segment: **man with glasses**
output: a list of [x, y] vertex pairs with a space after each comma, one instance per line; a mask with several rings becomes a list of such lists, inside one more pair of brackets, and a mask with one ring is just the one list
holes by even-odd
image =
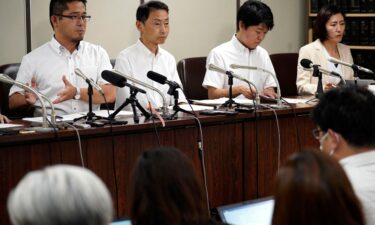
[[314, 121], [319, 127], [313, 132], [315, 137], [320, 141], [321, 150], [328, 153], [338, 160], [345, 170], [353, 186], [356, 193], [362, 202], [365, 213], [367, 224], [375, 224], [375, 126], [375, 96], [369, 91], [356, 86], [345, 86], [347, 87], [337, 88], [325, 93], [313, 111], [312, 116]]
[[[55, 34], [50, 41], [34, 50], [30, 53], [23, 57], [17, 76], [17, 80], [23, 83], [27, 83], [44, 95], [52, 100], [58, 115], [61, 115], [85, 111], [89, 110], [88, 101], [88, 84], [81, 78], [76, 76], [75, 69], [78, 68], [88, 77], [99, 84], [103, 90], [104, 97], [94, 89], [92, 98], [93, 102], [93, 110], [99, 109], [101, 103], [114, 101], [116, 93], [115, 87], [104, 81], [101, 77], [101, 72], [112, 68], [108, 55], [102, 47], [83, 41], [86, 30], [86, 23], [90, 20], [90, 16], [86, 14], [86, 0], [51, 0], [50, 5], [50, 22]], [[9, 108], [30, 107], [35, 106], [36, 110], [34, 115], [40, 115], [41, 109], [40, 103], [32, 93], [26, 92], [17, 87], [13, 86], [10, 91], [9, 96]]]
[[[160, 45], [165, 43], [169, 33], [169, 8], [165, 3], [158, 1], [150, 1], [139, 6], [136, 13], [136, 26], [140, 34], [139, 38], [135, 44], [121, 51], [116, 60], [115, 69], [122, 73], [147, 83], [163, 92], [169, 105], [173, 104], [174, 100], [171, 96], [167, 94], [168, 90], [168, 85], [162, 85], [151, 80], [146, 76], [149, 71], [153, 71], [166, 76], [168, 80], [174, 81], [182, 87], [180, 79], [177, 71], [175, 58], [168, 52], [160, 47]], [[143, 107], [147, 107], [150, 100], [154, 108], [162, 106], [162, 98], [156, 93], [150, 90], [147, 90], [147, 97], [143, 94], [138, 94], [137, 98]], [[127, 88], [117, 89], [116, 104], [117, 107], [123, 103], [129, 95], [129, 89]], [[186, 101], [183, 93], [179, 89], [179, 102], [184, 102]]]

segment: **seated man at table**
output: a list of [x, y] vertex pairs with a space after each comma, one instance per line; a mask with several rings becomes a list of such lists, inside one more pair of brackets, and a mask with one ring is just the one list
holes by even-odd
[[[237, 32], [230, 41], [220, 45], [212, 50], [207, 57], [207, 66], [213, 64], [226, 70], [231, 70], [230, 65], [235, 64], [250, 66], [255, 66], [259, 68], [265, 69], [275, 74], [273, 66], [267, 51], [259, 45], [265, 37], [269, 30], [273, 28], [274, 24], [272, 11], [267, 5], [259, 1], [250, 0], [245, 2], [240, 8], [237, 14]], [[270, 97], [276, 97], [274, 87], [277, 87], [275, 81], [270, 74], [254, 70], [240, 69], [236, 69], [235, 73], [253, 83], [261, 94]], [[228, 79], [226, 75], [207, 69], [202, 86], [208, 89], [208, 98], [213, 99], [224, 97], [229, 97], [229, 90]], [[256, 91], [253, 87], [250, 88], [246, 82], [234, 79], [232, 90], [233, 97], [254, 99]]]
[[[99, 46], [83, 41], [87, 23], [91, 17], [86, 14], [86, 0], [51, 0], [50, 5], [50, 22], [54, 31], [54, 35], [50, 41], [23, 57], [17, 76], [17, 81], [30, 85], [42, 94], [53, 101], [55, 105], [57, 115], [62, 115], [85, 111], [89, 110], [88, 101], [88, 86], [86, 82], [75, 74], [75, 69], [78, 68], [87, 76], [99, 84], [103, 90], [107, 102], [114, 102], [116, 91], [115, 87], [106, 83], [101, 77], [101, 72], [112, 68], [109, 58], [105, 50]], [[41, 104], [32, 93], [23, 90], [15, 86], [10, 89], [9, 98], [9, 106], [11, 109], [26, 106], [36, 106], [35, 115], [41, 115]], [[104, 103], [105, 99], [97, 90], [93, 90], [93, 110], [99, 109], [99, 104]]]
[[312, 115], [314, 121], [318, 126], [314, 135], [320, 140], [321, 149], [340, 161], [350, 180], [357, 195], [362, 202], [366, 220], [366, 224], [375, 224], [375, 131], [375, 97], [369, 90], [355, 86], [347, 86], [340, 88], [336, 88], [324, 94], [314, 109]]
[[[146, 83], [160, 90], [164, 93], [168, 105], [173, 105], [174, 101], [173, 96], [168, 95], [168, 85], [160, 84], [150, 79], [146, 76], [149, 71], [154, 71], [164, 76], [169, 80], [176, 82], [182, 87], [180, 79], [177, 71], [175, 58], [168, 52], [160, 47], [167, 39], [169, 32], [169, 8], [165, 3], [158, 1], [150, 1], [139, 6], [136, 13], [136, 27], [140, 33], [140, 37], [136, 43], [120, 52], [116, 60], [115, 69], [124, 74]], [[147, 89], [147, 96], [143, 94], [138, 94], [137, 98], [142, 106], [147, 108], [149, 100], [154, 107], [161, 107], [163, 104], [161, 96], [154, 91]], [[116, 107], [120, 106], [129, 96], [129, 88], [117, 89], [116, 103]], [[178, 102], [182, 102], [186, 101], [184, 95], [181, 90], [178, 90], [179, 94]]]

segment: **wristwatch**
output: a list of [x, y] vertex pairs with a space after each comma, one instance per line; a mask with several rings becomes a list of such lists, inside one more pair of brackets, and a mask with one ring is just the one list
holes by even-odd
[[76, 93], [74, 97], [75, 100], [79, 100], [81, 96], [80, 94], [81, 94], [80, 88], [77, 87], [76, 89]]

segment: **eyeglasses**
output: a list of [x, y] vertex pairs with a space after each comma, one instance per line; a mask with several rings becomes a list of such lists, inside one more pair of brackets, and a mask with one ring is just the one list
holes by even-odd
[[321, 134], [322, 130], [320, 128], [316, 128], [312, 130], [312, 133], [315, 139], [320, 140], [321, 138]]
[[77, 15], [67, 15], [55, 14], [56, 16], [65, 17], [63, 18], [68, 18], [75, 21], [81, 21], [81, 20], [85, 22], [89, 22], [91, 18], [91, 16], [87, 15], [81, 15], [83, 16]]

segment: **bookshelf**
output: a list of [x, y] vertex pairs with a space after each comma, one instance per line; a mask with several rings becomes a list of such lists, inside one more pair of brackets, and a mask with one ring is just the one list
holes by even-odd
[[[307, 0], [308, 8], [308, 24], [307, 39], [309, 43], [316, 39], [313, 35], [313, 22], [317, 15], [317, 13], [322, 6], [329, 3], [338, 5], [344, 12], [346, 19], [346, 31], [342, 43], [350, 46], [353, 58], [355, 64], [368, 68], [375, 71], [375, 65], [374, 61], [375, 57], [375, 0]], [[370, 78], [363, 74], [359, 74], [361, 78]]]

